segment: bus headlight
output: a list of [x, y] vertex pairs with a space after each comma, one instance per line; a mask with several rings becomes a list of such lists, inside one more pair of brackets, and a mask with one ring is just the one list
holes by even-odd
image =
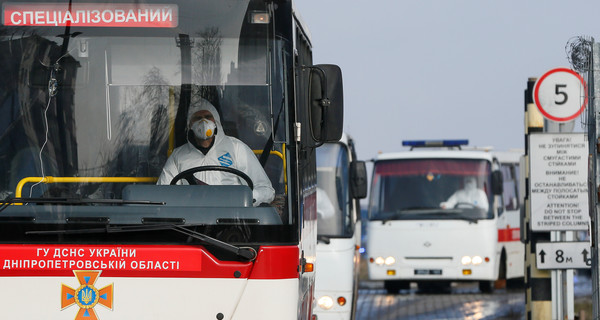
[[480, 256], [472, 256], [474, 257], [467, 256], [463, 256], [461, 259], [461, 264], [464, 265], [470, 265], [468, 264], [478, 265], [482, 263], [483, 262], [483, 258]]
[[321, 296], [323, 297], [319, 298], [317, 302], [319, 307], [325, 310], [328, 310], [332, 308], [334, 304], [334, 302], [332, 298], [328, 296]]
[[482, 257], [480, 256], [475, 256], [473, 257], [472, 258], [472, 264], [474, 265], [478, 265], [482, 263], [483, 261]]
[[376, 257], [373, 261], [373, 258], [371, 258], [371, 262], [376, 262], [374, 263], [380, 266], [385, 264], [385, 265], [389, 266], [394, 264], [396, 260], [395, 259], [394, 257], [390, 256], [389, 256], [386, 258], [384, 258], [380, 256], [381, 257]]
[[385, 264], [388, 266], [393, 265], [395, 262], [395, 258], [391, 256], [390, 256], [385, 259]]

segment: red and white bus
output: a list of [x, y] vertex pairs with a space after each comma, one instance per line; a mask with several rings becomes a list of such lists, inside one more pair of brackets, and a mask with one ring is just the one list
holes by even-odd
[[[317, 178], [315, 148], [322, 143], [338, 141], [342, 134], [342, 73], [336, 65], [312, 65], [311, 37], [289, 1], [240, 0], [44, 1], [4, 1], [0, 31], [0, 94], [0, 195], [3, 199], [0, 209], [0, 319], [308, 319], [312, 318], [317, 230], [316, 195]], [[157, 177], [172, 150], [186, 142], [186, 117], [190, 102], [200, 96], [218, 108], [225, 133], [243, 141], [255, 152], [275, 188], [275, 200], [268, 205], [252, 206], [252, 180], [237, 185], [156, 185]], [[228, 169], [226, 160], [221, 167], [196, 167], [197, 171], [216, 170], [243, 177], [244, 172]]]
[[[518, 222], [511, 219], [518, 218], [518, 202], [515, 180], [503, 181], [501, 164], [492, 152], [481, 150], [462, 150], [461, 147], [469, 143], [465, 140], [443, 140], [439, 141], [404, 141], [404, 145], [410, 147], [410, 151], [382, 154], [375, 159], [369, 206], [369, 219], [367, 223], [367, 240], [366, 252], [369, 258], [368, 271], [370, 279], [383, 281], [388, 292], [393, 293], [409, 288], [410, 283], [416, 283], [420, 289], [449, 289], [452, 282], [467, 281], [479, 282], [480, 291], [489, 292], [509, 278], [522, 277], [524, 256], [518, 250], [523, 247], [518, 238]], [[503, 199], [507, 194], [511, 194], [510, 207]], [[468, 181], [474, 182], [474, 188], [465, 187]], [[511, 239], [507, 238], [506, 232], [510, 232]], [[512, 193], [506, 188], [513, 186]]]

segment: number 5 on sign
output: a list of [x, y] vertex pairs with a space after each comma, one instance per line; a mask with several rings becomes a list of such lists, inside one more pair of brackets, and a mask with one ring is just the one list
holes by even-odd
[[582, 113], [587, 104], [587, 87], [585, 81], [579, 74], [572, 70], [567, 68], [556, 68], [545, 73], [540, 79], [536, 81], [533, 94], [534, 101], [543, 116], [550, 120], [558, 122], [567, 122], [573, 120]]

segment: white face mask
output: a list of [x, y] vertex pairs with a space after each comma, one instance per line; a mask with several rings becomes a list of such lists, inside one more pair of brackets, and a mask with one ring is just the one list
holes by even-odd
[[214, 135], [216, 127], [216, 124], [212, 121], [205, 119], [201, 119], [201, 120], [194, 122], [191, 127], [192, 130], [199, 139], [205, 140], [210, 139]]

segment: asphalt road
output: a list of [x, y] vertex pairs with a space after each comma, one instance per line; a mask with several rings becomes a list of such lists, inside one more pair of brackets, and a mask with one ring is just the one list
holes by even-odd
[[[408, 290], [404, 290], [395, 295], [386, 293], [381, 281], [361, 281], [360, 286], [357, 307], [357, 320], [376, 319], [380, 320], [415, 319], [503, 319], [525, 319], [525, 289], [521, 288], [515, 289], [498, 289], [490, 294], [481, 294], [476, 283], [453, 283], [449, 292], [422, 292], [414, 285]], [[582, 300], [587, 302], [583, 305], [590, 306], [591, 296], [591, 279], [587, 276], [576, 276], [574, 288], [575, 294], [575, 315], [579, 314], [578, 305], [580, 308]], [[591, 319], [591, 309], [587, 313]]]

